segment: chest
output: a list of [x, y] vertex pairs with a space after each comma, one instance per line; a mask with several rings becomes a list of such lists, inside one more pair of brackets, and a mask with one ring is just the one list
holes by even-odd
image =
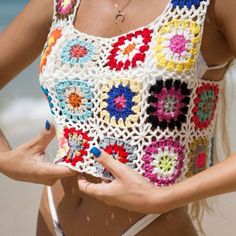
[[[116, 36], [148, 24], [162, 14], [169, 2], [169, 0], [157, 1], [151, 0], [147, 2], [138, 0], [134, 1], [130, 1], [129, 3], [123, 11], [125, 15], [125, 19], [123, 23], [119, 20], [117, 25], [115, 22], [115, 18], [117, 14], [117, 9], [114, 5], [114, 1], [109, 0], [101, 2], [98, 7], [95, 0], [89, 1], [81, 1], [74, 20], [74, 26], [79, 29], [83, 32], [94, 35], [104, 37], [111, 37]], [[121, 3], [118, 9], [122, 8], [127, 1], [118, 1]]]
[[[187, 77], [190, 72], [194, 76], [197, 63], [201, 40], [205, 11], [208, 3], [204, 0], [198, 2], [187, 8], [178, 6], [173, 8], [178, 1], [168, 1], [157, 7], [158, 11], [151, 5], [135, 4], [132, 9], [136, 7], [136, 11], [131, 11], [126, 13], [127, 19], [127, 24], [116, 24], [113, 19], [117, 12], [113, 12], [109, 9], [114, 5], [105, 6], [101, 7], [101, 11], [95, 11], [94, 4], [90, 6], [93, 1], [88, 2], [71, 0], [74, 5], [71, 9], [70, 15], [64, 15], [56, 19], [51, 29], [45, 49], [42, 56], [41, 65], [41, 73], [44, 66], [48, 64], [46, 72], [62, 71], [66, 73], [79, 74], [83, 72], [95, 74], [110, 74], [118, 72], [129, 74], [131, 69], [133, 69], [132, 73], [139, 73], [138, 68], [146, 73], [159, 73], [166, 70], [174, 72], [183, 72]], [[60, 15], [60, 9], [65, 7], [65, 12], [70, 5], [64, 5], [59, 1], [57, 7]], [[142, 10], [149, 13], [144, 14], [144, 17], [138, 17], [133, 14]], [[188, 10], [190, 11], [189, 16], [186, 16]], [[150, 5], [154, 10], [150, 10]], [[153, 6], [157, 5], [152, 2]]]
[[[130, 2], [124, 11], [125, 15], [125, 22], [116, 24], [115, 21], [115, 17], [117, 13], [117, 10], [111, 0], [101, 2], [98, 7], [94, 0], [89, 1], [81, 1], [79, 8], [77, 10], [73, 24], [75, 28], [92, 35], [104, 37], [111, 37], [125, 33], [142, 26], [147, 25], [163, 13], [170, 0], [157, 1], [151, 0], [147, 3], [139, 0]], [[219, 31], [215, 22], [213, 5], [211, 3], [208, 10], [204, 27], [201, 49], [204, 58], [207, 64], [211, 66], [223, 63], [231, 58], [231, 54], [229, 52], [224, 38]], [[220, 80], [224, 74], [224, 70], [220, 70], [212, 71], [205, 74], [204, 79], [209, 80]], [[121, 1], [120, 8], [126, 3]]]

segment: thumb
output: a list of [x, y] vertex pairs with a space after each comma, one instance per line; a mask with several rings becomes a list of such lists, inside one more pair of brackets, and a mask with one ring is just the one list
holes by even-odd
[[27, 142], [25, 147], [31, 151], [32, 153], [33, 154], [40, 153], [44, 152], [47, 147], [52, 140], [55, 136], [56, 133], [54, 125], [52, 124], [48, 121], [46, 121], [45, 125], [45, 129], [41, 131], [41, 133], [28, 142]]
[[77, 176], [78, 174], [78, 172], [74, 171], [69, 168], [65, 166], [62, 166], [47, 162], [48, 163], [43, 163], [42, 168], [44, 168], [46, 175], [50, 178], [61, 178], [73, 176]]
[[101, 149], [99, 149], [95, 147], [94, 147], [89, 151], [95, 156], [97, 161], [104, 167], [109, 171], [111, 172], [113, 176], [117, 178], [121, 178], [123, 171], [124, 173], [125, 164], [121, 163], [120, 161], [116, 160], [110, 155]]

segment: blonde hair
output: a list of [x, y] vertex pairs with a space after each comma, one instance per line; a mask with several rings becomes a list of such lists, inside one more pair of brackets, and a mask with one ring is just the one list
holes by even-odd
[[[224, 82], [222, 93], [220, 99], [220, 105], [216, 121], [216, 126], [214, 133], [214, 137], [213, 156], [214, 164], [222, 160], [222, 156], [227, 158], [231, 153], [231, 145], [229, 135], [229, 129], [228, 123], [230, 116], [230, 114], [228, 106], [229, 102], [233, 102], [230, 99], [235, 92], [233, 88], [234, 86], [227, 86], [229, 82], [232, 85], [233, 75], [233, 68], [235, 71], [236, 65], [235, 61], [231, 61], [223, 78]], [[189, 205], [189, 214], [193, 221], [199, 234], [206, 236], [206, 234], [202, 226], [202, 222], [205, 210], [209, 213], [213, 213], [214, 209], [210, 207], [206, 199], [196, 202]]]

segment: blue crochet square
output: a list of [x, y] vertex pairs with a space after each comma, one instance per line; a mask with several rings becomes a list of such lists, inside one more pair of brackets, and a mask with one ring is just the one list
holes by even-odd
[[192, 6], [195, 6], [195, 8], [198, 8], [200, 5], [202, 1], [207, 1], [205, 0], [171, 0], [171, 2], [174, 7], [178, 7], [182, 8], [186, 6], [189, 9], [191, 9]]

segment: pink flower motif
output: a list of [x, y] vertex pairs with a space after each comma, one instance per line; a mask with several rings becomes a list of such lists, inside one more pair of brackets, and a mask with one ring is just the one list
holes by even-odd
[[192, 142], [188, 144], [189, 148], [188, 157], [189, 158], [188, 165], [188, 171], [186, 174], [187, 177], [190, 177], [206, 169], [209, 156], [209, 149], [210, 141], [208, 137], [204, 136], [202, 137], [194, 138]]
[[115, 107], [119, 110], [121, 110], [125, 108], [126, 106], [126, 99], [124, 95], [124, 94], [121, 95], [116, 97], [114, 100]]
[[152, 183], [158, 186], [165, 186], [173, 184], [177, 182], [181, 177], [183, 171], [185, 159], [185, 148], [183, 144], [177, 139], [169, 138], [167, 139], [163, 138], [158, 141], [153, 141], [150, 145], [146, 147], [144, 151], [145, 151], [144, 155], [142, 159], [144, 162], [141, 168], [145, 171], [143, 175], [149, 179]]
[[187, 51], [187, 47], [186, 46], [188, 42], [189, 44], [190, 40], [185, 40], [187, 39], [183, 36], [185, 35], [179, 34], [177, 34], [173, 36], [170, 40], [170, 46], [169, 46], [171, 50], [175, 53], [180, 55], [184, 52]]
[[202, 152], [200, 152], [196, 159], [196, 167], [199, 168], [203, 168], [205, 166], [206, 162], [206, 153]]
[[181, 129], [182, 125], [186, 122], [186, 118], [189, 108], [189, 104], [191, 91], [188, 87], [187, 82], [182, 82], [178, 80], [169, 79], [165, 81], [161, 80], [157, 80], [155, 84], [150, 87], [149, 91], [150, 95], [148, 98], [149, 107], [147, 108], [147, 112], [149, 115], [147, 119], [148, 122], [151, 123], [153, 128], [157, 128], [159, 127], [163, 130], [167, 128], [171, 130], [176, 128]]
[[[186, 105], [187, 104], [179, 102], [185, 97], [181, 92], [180, 90], [176, 90], [173, 86], [169, 91], [165, 86], [162, 90], [162, 92], [158, 94], [156, 94], [156, 97], [158, 100], [155, 105], [157, 109], [156, 112], [156, 116], [159, 117], [159, 120], [162, 121], [165, 119], [166, 119], [168, 123], [172, 119], [176, 120], [179, 115], [181, 115], [181, 109], [186, 106]], [[170, 107], [174, 107], [175, 112], [174, 112], [170, 110]], [[165, 112], [168, 111], [170, 112]]]
[[60, 18], [67, 18], [69, 14], [70, 15], [73, 11], [74, 7], [76, 3], [76, 0], [57, 0], [56, 10], [57, 12], [57, 17]]
[[71, 58], [78, 58], [78, 59], [87, 55], [88, 51], [85, 47], [78, 45], [76, 45], [72, 47], [70, 51]]

